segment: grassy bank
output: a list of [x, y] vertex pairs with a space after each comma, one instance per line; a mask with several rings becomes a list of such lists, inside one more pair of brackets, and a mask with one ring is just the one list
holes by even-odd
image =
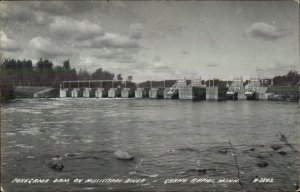
[[3, 83], [1, 80], [0, 83], [1, 81], [0, 86], [0, 102], [14, 99], [15, 97], [14, 90], [11, 84]]
[[275, 86], [268, 88], [267, 93], [282, 94], [290, 95], [294, 95], [299, 97], [299, 86], [297, 85], [293, 86]]

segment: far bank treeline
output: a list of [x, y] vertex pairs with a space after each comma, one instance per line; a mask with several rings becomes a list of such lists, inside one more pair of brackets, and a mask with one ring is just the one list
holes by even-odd
[[[95, 71], [91, 73], [85, 70], [80, 70], [78, 71], [74, 68], [72, 68], [69, 60], [64, 61], [61, 66], [54, 66], [53, 62], [49, 60], [40, 58], [34, 66], [33, 62], [30, 60], [26, 60], [4, 59], [0, 64], [1, 73], [1, 77], [2, 83], [8, 84], [21, 85], [42, 86], [59, 87], [59, 85], [62, 81], [75, 80], [92, 80], [96, 79], [109, 80], [113, 80], [116, 75], [112, 73], [101, 68], [96, 69]], [[116, 77], [118, 80], [122, 80], [123, 78], [120, 73]]]
[[[29, 85], [32, 86], [44, 86], [60, 88], [59, 87], [62, 81], [79, 80], [132, 80], [133, 76], [130, 76], [123, 78], [121, 74], [115, 74], [101, 68], [96, 69], [94, 72], [89, 72], [81, 69], [77, 71], [75, 68], [72, 68], [69, 60], [66, 60], [60, 65], [55, 66], [52, 61], [45, 59], [40, 58], [35, 64], [30, 60], [3, 59], [0, 63], [0, 74], [1, 90], [6, 89], [3, 87], [12, 86], [12, 85], [16, 86], [20, 85], [25, 86]], [[273, 77], [273, 86], [294, 86], [298, 85], [299, 81], [299, 75], [297, 71], [289, 71], [286, 75], [278, 76]], [[137, 85], [133, 82], [126, 84], [130, 87], [135, 86], [150, 87], [150, 82], [146, 81]], [[224, 86], [227, 82], [218, 79], [214, 79], [214, 85], [217, 86]], [[175, 80], [165, 80], [165, 87], [171, 87], [175, 82]], [[151, 82], [153, 86], [158, 85], [163, 85], [162, 81]], [[208, 81], [202, 82], [208, 85], [213, 83]], [[270, 86], [269, 82], [264, 86]], [[248, 79], [245, 83], [247, 84]]]

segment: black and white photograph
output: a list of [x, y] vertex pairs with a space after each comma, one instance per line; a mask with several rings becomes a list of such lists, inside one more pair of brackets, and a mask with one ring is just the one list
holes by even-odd
[[300, 131], [299, 78], [300, 74], [299, 53], [300, 46], [299, 0], [267, 0], [263, 1], [221, 0], [198, 0], [142, 1], [120, 0], [71, 0], [55, 1], [30, 0], [26, 1], [0, 1], [0, 108], [1, 144], [1, 192], [212, 192], [300, 192]]

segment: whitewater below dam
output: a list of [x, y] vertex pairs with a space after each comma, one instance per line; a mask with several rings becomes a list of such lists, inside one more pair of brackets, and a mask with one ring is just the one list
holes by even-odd
[[[242, 191], [244, 187], [249, 191], [294, 191], [299, 181], [299, 166], [300, 116], [298, 109], [298, 103], [263, 101], [204, 101], [196, 102], [180, 100], [122, 99], [70, 98], [62, 99], [24, 99], [12, 101], [2, 105], [1, 114], [1, 160], [2, 188], [6, 191], [28, 191], [32, 192], [49, 191], [211, 191]], [[53, 170], [46, 165], [52, 158], [60, 158], [64, 166], [62, 171]], [[134, 156], [134, 160], [120, 160], [113, 155], [116, 150], [125, 151]], [[48, 179], [49, 182], [29, 183], [23, 179]], [[259, 182], [251, 182], [261, 178], [270, 179]], [[282, 134], [287, 140], [282, 140]]]

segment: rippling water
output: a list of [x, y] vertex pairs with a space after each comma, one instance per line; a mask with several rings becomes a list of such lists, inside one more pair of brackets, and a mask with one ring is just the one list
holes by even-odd
[[[277, 134], [280, 132], [288, 137], [288, 142], [298, 150], [300, 138], [298, 103], [259, 101], [196, 102], [176, 100], [96, 99], [89, 99], [79, 98], [75, 99], [19, 100], [4, 105], [2, 109], [1, 135], [2, 139], [2, 172], [3, 188], [9, 191], [160, 191], [242, 191], [241, 185], [237, 183], [192, 183], [164, 184], [165, 180], [169, 178], [185, 178], [189, 180], [195, 178], [205, 178], [226, 179], [237, 178], [238, 174], [237, 166], [234, 159], [235, 155], [239, 165], [241, 181], [249, 191], [257, 191], [264, 190], [269, 191], [294, 190], [294, 184], [298, 181], [297, 174], [299, 167], [299, 154], [292, 151], [291, 147], [280, 140]], [[76, 178], [89, 179], [118, 178], [122, 179], [131, 178], [146, 178], [145, 182], [138, 184], [78, 184], [74, 183], [50, 184], [11, 184], [13, 178], [68, 178], [72, 180]], [[56, 156], [62, 156], [65, 167], [61, 172], [55, 171], [47, 167], [46, 162]], [[136, 158], [132, 161], [124, 161], [114, 158], [113, 154], [117, 149], [126, 150]], [[256, 177], [274, 178], [274, 183], [265, 184], [249, 183]], [[257, 167], [258, 162], [268, 162], [268, 167]], [[282, 148], [275, 152], [270, 146], [276, 144]], [[229, 144], [229, 139], [235, 149], [234, 155]], [[283, 150], [287, 155], [277, 153]], [[225, 152], [219, 153], [222, 148]]]

